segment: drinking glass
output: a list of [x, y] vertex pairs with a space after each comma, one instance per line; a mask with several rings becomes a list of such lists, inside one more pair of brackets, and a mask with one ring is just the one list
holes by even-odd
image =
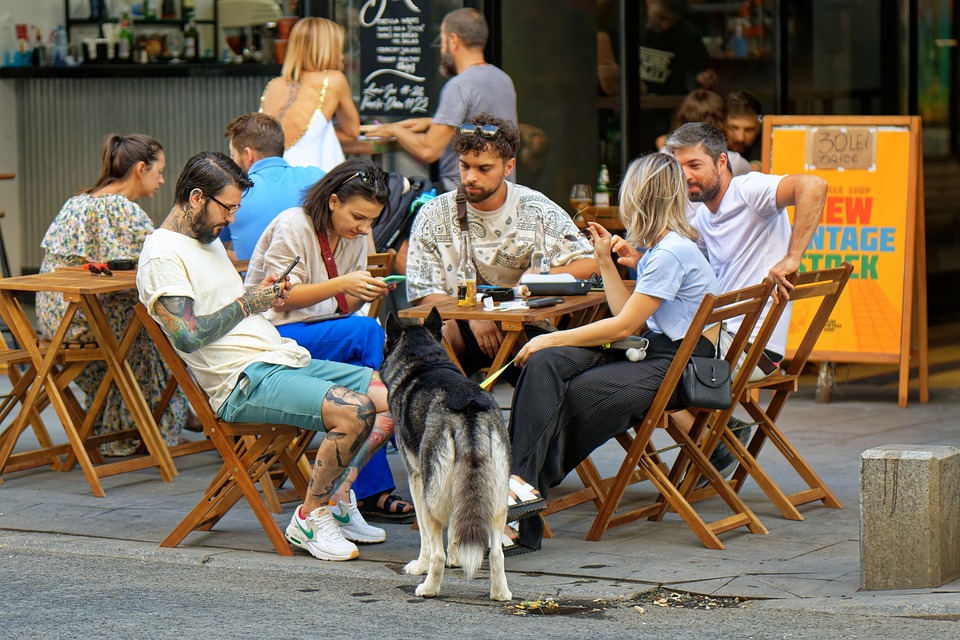
[[592, 190], [590, 184], [574, 184], [571, 189], [570, 196], [570, 203], [574, 211], [573, 215], [575, 222], [578, 216], [582, 218], [583, 212], [592, 204], [593, 198]]

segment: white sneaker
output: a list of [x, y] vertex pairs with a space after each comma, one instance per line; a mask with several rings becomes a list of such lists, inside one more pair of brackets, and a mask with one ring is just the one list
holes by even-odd
[[358, 543], [377, 543], [385, 541], [386, 534], [383, 529], [368, 524], [363, 517], [356, 505], [355, 492], [351, 489], [349, 496], [349, 502], [340, 501], [336, 508], [330, 508], [331, 514], [339, 526], [343, 535], [347, 540]]
[[300, 506], [295, 511], [285, 533], [285, 537], [293, 545], [307, 551], [319, 559], [333, 561], [343, 561], [356, 558], [359, 554], [357, 547], [351, 542], [345, 539], [340, 527], [328, 507], [320, 507], [311, 512], [306, 519], [299, 518]]

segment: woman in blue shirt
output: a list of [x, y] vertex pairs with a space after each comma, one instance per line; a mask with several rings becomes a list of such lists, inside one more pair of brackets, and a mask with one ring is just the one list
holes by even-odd
[[[591, 324], [534, 337], [520, 351], [515, 362], [524, 368], [515, 391], [509, 426], [512, 446], [512, 483], [520, 502], [538, 494], [545, 499], [547, 490], [556, 485], [597, 447], [639, 422], [651, 404], [679, 346], [705, 294], [720, 292], [714, 272], [696, 245], [696, 232], [686, 220], [687, 185], [680, 166], [672, 156], [655, 152], [632, 162], [621, 185], [620, 215], [628, 242], [648, 248], [638, 265], [637, 284], [631, 292], [621, 281], [611, 250], [612, 235], [597, 223], [590, 223], [590, 231], [603, 276], [607, 302], [614, 315]], [[541, 518], [527, 518], [520, 522], [519, 537], [503, 550], [508, 555], [539, 549], [543, 531]], [[644, 335], [649, 341], [646, 358], [638, 362], [627, 361], [623, 351], [596, 348], [634, 334], [646, 324]], [[713, 356], [713, 345], [703, 339], [694, 354]]]

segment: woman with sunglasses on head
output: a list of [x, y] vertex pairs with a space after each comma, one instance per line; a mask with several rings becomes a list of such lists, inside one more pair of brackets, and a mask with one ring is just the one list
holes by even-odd
[[[595, 222], [588, 223], [604, 282], [607, 301], [613, 316], [590, 324], [533, 337], [519, 352], [515, 361], [523, 367], [515, 392], [509, 426], [512, 449], [511, 471], [517, 477], [514, 490], [522, 501], [542, 505], [548, 490], [555, 486], [596, 448], [639, 422], [651, 404], [705, 294], [720, 292], [713, 270], [695, 243], [697, 233], [686, 220], [687, 185], [679, 163], [670, 155], [655, 152], [632, 162], [623, 179], [619, 214], [629, 241], [647, 248], [638, 265], [636, 285], [629, 291], [620, 279], [614, 259], [611, 234]], [[520, 521], [519, 534], [507, 531], [511, 544], [503, 550], [507, 555], [540, 549], [543, 530], [541, 518], [527, 518]], [[632, 335], [646, 325], [643, 335], [649, 342], [644, 358], [634, 362], [622, 351], [597, 347]], [[695, 355], [713, 356], [713, 345], [705, 339], [696, 348]], [[534, 510], [521, 504], [512, 508], [521, 518]]]
[[[334, 361], [378, 369], [383, 358], [384, 331], [375, 319], [355, 313], [365, 304], [384, 297], [395, 287], [371, 276], [366, 269], [368, 248], [367, 239], [388, 201], [388, 175], [372, 162], [353, 160], [337, 165], [305, 194], [302, 206], [285, 210], [266, 228], [255, 248], [248, 265], [246, 284], [259, 283], [269, 274], [281, 274], [299, 255], [302, 260], [291, 269], [289, 295], [281, 310], [272, 309], [264, 313], [283, 337], [292, 339], [308, 350], [314, 359]], [[413, 507], [392, 494], [395, 485], [382, 449], [363, 468], [353, 486], [363, 514], [375, 520], [411, 521]]]
[[356, 140], [360, 132], [360, 119], [343, 68], [344, 30], [341, 26], [327, 19], [316, 17], [304, 17], [296, 22], [290, 34], [281, 76], [270, 81], [262, 94], [260, 111], [280, 120], [286, 138], [284, 159], [294, 166], [315, 166], [327, 172], [345, 160], [340, 140]]
[[[67, 200], [49, 227], [41, 243], [45, 252], [40, 271], [45, 274], [59, 268], [124, 259], [137, 260], [145, 238], [155, 230], [150, 219], [136, 200], [153, 197], [164, 182], [165, 155], [159, 141], [142, 134], [119, 135], [111, 133], [104, 142], [101, 175], [94, 184]], [[169, 374], [159, 354], [145, 333], [141, 333], [127, 358], [149, 404], [154, 407], [159, 401]], [[110, 392], [103, 409], [94, 426], [94, 433], [98, 435], [137, 428], [116, 386]], [[67, 305], [60, 293], [37, 293], [36, 307], [39, 334], [49, 340], [58, 329]], [[103, 306], [114, 332], [119, 336], [130, 321], [137, 298], [136, 290], [100, 296]], [[181, 430], [188, 418], [188, 406], [185, 396], [178, 390], [158, 424], [167, 445], [179, 444]], [[74, 380], [84, 393], [88, 406], [92, 401], [106, 372], [105, 363], [93, 362]], [[67, 341], [93, 343], [95, 339], [82, 315], [77, 313], [68, 330]], [[137, 440], [108, 442], [101, 445], [103, 455], [122, 456], [133, 454], [139, 445]]]

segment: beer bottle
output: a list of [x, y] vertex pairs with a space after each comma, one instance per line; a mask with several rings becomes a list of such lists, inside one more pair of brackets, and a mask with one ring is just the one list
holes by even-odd
[[598, 176], [596, 187], [594, 191], [594, 204], [597, 206], [610, 206], [610, 183], [609, 172], [605, 164], [601, 164]]
[[461, 235], [461, 256], [457, 276], [458, 298], [458, 306], [476, 306], [477, 281], [477, 275], [472, 247], [468, 231], [463, 231]]
[[191, 14], [184, 28], [184, 58], [189, 61], [194, 61], [199, 59], [200, 55], [200, 51], [199, 34], [192, 14]]

